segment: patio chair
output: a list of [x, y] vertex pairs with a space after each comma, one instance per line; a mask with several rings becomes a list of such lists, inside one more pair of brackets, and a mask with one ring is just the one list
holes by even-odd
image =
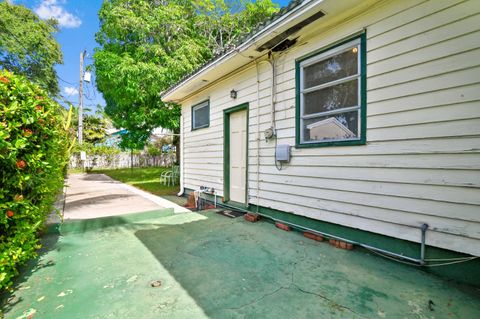
[[173, 166], [171, 170], [167, 171], [161, 173], [160, 178], [160, 182], [167, 186], [174, 186], [179, 178], [179, 166]]

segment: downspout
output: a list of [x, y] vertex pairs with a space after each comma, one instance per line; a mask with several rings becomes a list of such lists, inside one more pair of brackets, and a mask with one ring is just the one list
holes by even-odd
[[257, 86], [256, 89], [256, 106], [257, 110], [256, 121], [256, 132], [257, 136], [256, 147], [257, 149], [256, 164], [256, 213], [259, 213], [259, 184], [260, 152], [260, 122], [259, 124], [260, 116], [260, 82], [259, 67], [259, 63], [257, 59], [255, 59], [256, 75]]
[[274, 57], [272, 52], [270, 52], [268, 56], [269, 56], [269, 60], [268, 60], [271, 66], [272, 71], [271, 80], [271, 98], [270, 102], [271, 108], [271, 127], [273, 131], [273, 136], [275, 137], [276, 136], [275, 113], [275, 103], [276, 103], [275, 99], [276, 89], [275, 90], [276, 84], [276, 75], [275, 62]]
[[259, 214], [259, 196], [260, 188], [259, 183], [260, 183], [259, 179], [260, 175], [259, 171], [260, 167], [260, 143], [261, 139], [260, 126], [260, 72], [259, 65], [263, 62], [269, 62], [268, 60], [264, 60], [259, 62], [258, 59], [255, 59], [256, 75], [257, 86], [256, 89], [256, 106], [257, 110], [256, 119], [256, 131], [257, 135], [256, 142], [257, 151], [256, 160], [256, 181], [257, 185], [256, 196], [256, 213]]
[[[277, 161], [277, 157], [276, 152], [278, 140], [277, 138], [276, 125], [275, 111], [276, 97], [276, 70], [274, 54], [270, 51], [268, 55], [269, 61], [272, 69], [271, 82], [271, 131], [269, 135], [268, 133], [269, 138], [273, 138], [275, 143], [274, 144], [274, 164], [278, 171], [282, 170], [282, 164]], [[266, 136], [267, 138], [267, 133]]]
[[259, 103], [260, 99], [260, 83], [259, 68], [259, 64], [257, 60], [255, 59], [256, 72], [257, 88], [257, 99], [256, 104], [257, 112], [256, 121], [257, 126], [256, 130], [257, 136], [257, 140], [256, 147], [257, 145], [256, 167], [256, 189], [257, 187], [256, 196], [256, 212], [258, 215], [259, 211], [259, 182], [260, 154], [260, 127], [259, 122], [260, 118], [259, 113], [260, 115], [260, 107]]
[[184, 141], [184, 124], [183, 122], [184, 118], [182, 114], [180, 117], [180, 137], [179, 141], [180, 155], [180, 189], [178, 194], [176, 195], [180, 197], [184, 195], [184, 150], [183, 148], [184, 144], [183, 139]]

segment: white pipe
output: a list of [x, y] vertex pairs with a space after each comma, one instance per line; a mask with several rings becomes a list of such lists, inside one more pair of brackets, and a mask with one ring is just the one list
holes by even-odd
[[257, 181], [256, 202], [257, 204], [256, 213], [258, 213], [259, 206], [259, 181], [260, 173], [259, 175], [260, 163], [260, 142], [261, 138], [260, 125], [260, 72], [259, 67], [260, 63], [264, 62], [268, 62], [268, 60], [263, 60], [259, 62], [258, 59], [255, 59], [256, 74], [257, 86], [256, 91], [257, 97], [256, 106], [257, 110], [256, 121], [257, 121], [256, 125], [257, 141], [256, 146], [257, 144], [256, 167], [256, 183]]
[[275, 116], [275, 96], [276, 92], [275, 88], [276, 84], [276, 78], [275, 61], [272, 53], [271, 57], [269, 60], [272, 69], [271, 82], [271, 95], [270, 99], [271, 111], [271, 128], [273, 129], [274, 135], [276, 135]]
[[260, 99], [259, 87], [260, 87], [259, 65], [259, 64], [257, 60], [255, 60], [256, 69], [257, 91], [257, 99], [256, 103], [257, 113], [256, 119], [257, 123], [257, 127], [256, 131], [257, 135], [257, 140], [256, 147], [257, 145], [256, 167], [256, 183], [257, 181], [256, 189], [257, 187], [256, 196], [256, 211], [258, 214], [259, 206], [259, 178], [260, 156], [260, 128], [259, 124], [260, 116], [259, 118], [260, 111], [260, 107], [259, 103]]
[[425, 254], [426, 236], [426, 232], [429, 226], [428, 224], [424, 223], [421, 227], [421, 264], [424, 265], [425, 263]]
[[336, 239], [372, 250], [402, 259], [406, 260], [411, 261], [420, 265], [422, 265], [422, 260], [389, 251], [372, 246], [355, 241], [351, 240], [325, 232], [316, 230], [303, 226], [291, 222], [287, 222], [262, 213], [261, 215], [268, 218], [280, 223], [292, 226], [294, 228], [311, 232], [315, 234], [322, 235], [329, 238], [334, 238]]
[[[184, 151], [183, 147], [184, 143], [183, 141], [184, 137], [184, 118], [182, 114], [180, 117], [180, 139], [179, 143], [180, 143], [179, 147], [180, 149], [180, 190], [178, 194], [177, 192], [177, 196], [183, 196], [185, 190], [184, 189], [184, 161]], [[183, 113], [183, 109], [182, 107], [182, 111]]]
[[[280, 219], [276, 218], [264, 213], [258, 213], [258, 205], [257, 208], [257, 213], [262, 216], [270, 219], [276, 222], [279, 222], [283, 224], [288, 225], [298, 230], [308, 231], [315, 234], [324, 236], [328, 238], [333, 238], [365, 248], [376, 252], [395, 257], [399, 259], [410, 261], [417, 264], [417, 266], [429, 266], [425, 264], [425, 260], [420, 259], [411, 257], [396, 253], [376, 247], [372, 246], [356, 241], [344, 238], [340, 236], [334, 235], [326, 232], [320, 231], [307, 227], [303, 226], [290, 222], [284, 221]], [[221, 207], [226, 207], [232, 209], [241, 211], [246, 213], [250, 212], [248, 210], [229, 205], [225, 203], [219, 203], [218, 205]], [[473, 259], [478, 257], [474, 257], [466, 260]]]

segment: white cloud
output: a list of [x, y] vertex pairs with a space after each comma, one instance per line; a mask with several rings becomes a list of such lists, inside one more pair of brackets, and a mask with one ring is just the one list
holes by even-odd
[[[59, 27], [72, 28], [76, 28], [80, 26], [82, 22], [78, 17], [67, 11], [63, 8], [61, 4], [56, 0], [43, 0], [40, 4], [35, 10], [35, 13], [42, 19], [48, 19], [53, 18], [59, 21]], [[66, 1], [59, 1], [64, 3]]]
[[78, 91], [75, 87], [64, 87], [64, 91], [67, 96], [69, 96], [78, 95], [79, 92]]

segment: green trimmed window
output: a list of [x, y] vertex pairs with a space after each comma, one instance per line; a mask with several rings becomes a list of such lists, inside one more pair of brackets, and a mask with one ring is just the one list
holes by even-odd
[[365, 47], [364, 35], [343, 43], [297, 61], [297, 147], [306, 147], [336, 145], [344, 145], [365, 144]]
[[207, 127], [209, 126], [210, 116], [210, 112], [209, 101], [207, 100], [192, 107], [192, 130], [194, 130]]

